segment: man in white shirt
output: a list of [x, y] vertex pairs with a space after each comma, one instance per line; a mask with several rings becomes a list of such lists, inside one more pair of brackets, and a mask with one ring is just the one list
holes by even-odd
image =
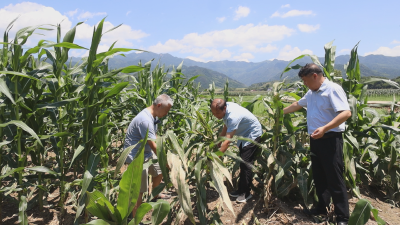
[[[248, 138], [256, 142], [258, 141], [262, 133], [261, 125], [256, 117], [249, 111], [245, 108], [233, 102], [227, 102], [222, 99], [214, 99], [211, 105], [211, 110], [214, 116], [224, 121], [224, 126], [219, 136], [224, 136], [228, 138], [232, 138], [235, 135], [242, 137]], [[254, 162], [254, 156], [259, 148], [258, 146], [247, 141], [238, 140], [237, 145], [240, 151], [240, 156], [245, 163], [240, 163], [240, 177], [237, 191], [229, 193], [230, 196], [235, 197], [237, 202], [245, 202], [253, 196], [250, 193], [253, 178], [252, 165]], [[225, 152], [229, 146], [230, 140], [226, 140], [221, 144], [220, 151]]]
[[307, 120], [308, 132], [310, 135], [310, 149], [313, 154], [311, 157], [313, 177], [319, 201], [318, 205], [313, 209], [308, 212], [313, 215], [326, 214], [326, 208], [329, 207], [330, 199], [332, 196], [337, 223], [339, 225], [347, 225], [349, 217], [349, 210], [347, 192], [343, 175], [344, 166], [343, 157], [343, 139], [342, 134], [345, 130], [345, 121], [352, 115], [349, 106], [346, 95], [342, 87], [337, 84], [330, 81], [324, 77], [321, 69], [315, 64], [309, 63], [300, 69], [298, 75], [309, 89], [305, 96], [284, 109], [284, 114], [297, 111], [304, 107], [307, 107]]

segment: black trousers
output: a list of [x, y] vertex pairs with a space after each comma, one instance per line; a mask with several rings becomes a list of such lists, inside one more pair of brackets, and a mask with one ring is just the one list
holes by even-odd
[[325, 134], [323, 138], [315, 139], [310, 138], [310, 144], [311, 152], [316, 155], [311, 156], [313, 178], [314, 180], [319, 203], [316, 208], [320, 210], [325, 210], [329, 205], [331, 196], [333, 201], [335, 214], [337, 215], [337, 222], [348, 221], [349, 217], [349, 209], [347, 192], [343, 175], [344, 168], [343, 155], [343, 138], [341, 133], [330, 132]]
[[[254, 157], [257, 152], [260, 148], [256, 145], [251, 143], [242, 148], [242, 143], [239, 148], [240, 152], [240, 156], [245, 163], [240, 163], [240, 175], [239, 179], [238, 190], [240, 193], [244, 193], [249, 194], [251, 189], [252, 182], [254, 173], [253, 173], [252, 169], [254, 162]], [[260, 137], [259, 137], [255, 139], [255, 143], [259, 141]]]

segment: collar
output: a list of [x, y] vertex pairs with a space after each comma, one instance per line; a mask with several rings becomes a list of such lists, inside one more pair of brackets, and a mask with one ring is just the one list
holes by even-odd
[[223, 120], [226, 120], [228, 116], [228, 110], [229, 102], [226, 102], [226, 106], [227, 104], [226, 109], [226, 110], [225, 114], [223, 118]]
[[145, 108], [146, 113], [149, 117], [153, 119], [153, 122], [157, 121], [158, 117], [153, 117], [153, 116], [147, 108]]
[[320, 88], [316, 91], [314, 92], [320, 92], [321, 91], [322, 92], [326, 90], [328, 86], [329, 81], [330, 82], [326, 76], [325, 79], [323, 83], [321, 84]]

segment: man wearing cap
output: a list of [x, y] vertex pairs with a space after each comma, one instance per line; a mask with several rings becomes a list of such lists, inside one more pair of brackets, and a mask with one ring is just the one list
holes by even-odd
[[[167, 115], [173, 104], [172, 100], [167, 94], [162, 94], [155, 99], [153, 104], [140, 112], [131, 122], [127, 130], [126, 136], [124, 144], [124, 149], [137, 144], [140, 140], [144, 139], [148, 129], [148, 139], [144, 151], [144, 163], [148, 162], [151, 159], [157, 159], [156, 144], [153, 140], [156, 140], [156, 135], [158, 118], [161, 118]], [[140, 193], [136, 205], [133, 210], [132, 215], [134, 218], [137, 208], [141, 205], [143, 193], [148, 191], [148, 174], [152, 175], [152, 185], [153, 189], [161, 183], [162, 179], [162, 175], [159, 163], [151, 164], [148, 169], [144, 169], [142, 173]], [[125, 171], [128, 165], [128, 164], [132, 162], [137, 152], [141, 146], [139, 145], [132, 149], [125, 162]], [[169, 198], [170, 196], [160, 194], [154, 198]]]
[[336, 219], [338, 225], [347, 225], [349, 217], [349, 207], [348, 203], [347, 192], [343, 175], [344, 166], [343, 157], [343, 139], [342, 134], [345, 130], [345, 121], [352, 115], [349, 106], [346, 95], [342, 87], [337, 84], [330, 81], [324, 77], [321, 69], [316, 64], [310, 63], [300, 69], [298, 75], [309, 89], [303, 98], [287, 107], [283, 110], [285, 114], [297, 111], [304, 107], [307, 107], [307, 123], [310, 140], [311, 158], [313, 177], [319, 202], [317, 207], [307, 212], [312, 215], [326, 214], [329, 207], [330, 199], [332, 197]]
[[[219, 119], [223, 119], [224, 126], [219, 136], [224, 137], [231, 138], [235, 135], [247, 138], [257, 142], [262, 134], [262, 130], [261, 125], [256, 117], [249, 111], [245, 108], [233, 102], [227, 102], [222, 99], [214, 99], [211, 104], [211, 111], [214, 116]], [[238, 140], [237, 145], [240, 152], [240, 156], [244, 162], [240, 163], [240, 175], [238, 189], [235, 191], [228, 194], [232, 197], [236, 197], [236, 202], [245, 202], [253, 196], [250, 193], [253, 177], [253, 173], [252, 169], [254, 161], [254, 156], [259, 148], [257, 145], [243, 140]], [[226, 140], [221, 143], [220, 150], [221, 152], [225, 152], [229, 146], [230, 140]]]

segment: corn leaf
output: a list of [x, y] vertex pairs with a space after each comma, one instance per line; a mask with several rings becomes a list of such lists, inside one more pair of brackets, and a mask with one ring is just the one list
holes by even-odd
[[88, 202], [86, 206], [86, 209], [93, 215], [97, 217], [106, 221], [112, 221], [112, 217], [106, 207], [111, 208], [114, 210], [114, 208], [111, 204], [105, 197], [102, 193], [96, 190], [91, 193], [90, 192], [86, 192], [88, 200]]
[[28, 219], [26, 213], [27, 205], [27, 201], [26, 196], [22, 195], [20, 199], [19, 206], [18, 221], [20, 225], [28, 225]]
[[207, 164], [210, 170], [210, 173], [213, 183], [221, 198], [221, 201], [227, 205], [228, 209], [232, 212], [234, 216], [236, 216], [234, 211], [225, 185], [224, 185], [222, 173], [217, 169], [216, 168], [215, 162], [211, 161], [207, 161]]
[[93, 220], [88, 223], [84, 224], [85, 225], [109, 225], [111, 224], [101, 219], [96, 219], [98, 220]]
[[159, 200], [155, 203], [152, 202], [148, 204], [151, 204], [153, 208], [153, 212], [151, 217], [151, 221], [153, 225], [159, 225], [168, 214], [170, 210], [170, 205], [167, 201], [163, 200]]
[[360, 199], [356, 204], [356, 205], [349, 219], [349, 224], [356, 225], [363, 225], [367, 223], [370, 217], [370, 210], [372, 209], [372, 205], [365, 199]]
[[140, 140], [137, 144], [130, 146], [129, 147], [124, 149], [124, 150], [121, 154], [117, 162], [116, 168], [114, 174], [114, 179], [116, 176], [119, 172], [122, 167], [123, 164], [125, 163], [126, 159], [131, 151], [139, 144], [144, 143], [141, 141]]
[[0, 71], [0, 74], [8, 74], [22, 77], [32, 79], [37, 81], [41, 81], [40, 80], [27, 74], [13, 71]]
[[129, 225], [137, 225], [141, 222], [143, 218], [146, 214], [148, 212], [152, 209], [152, 205], [151, 205], [148, 203], [142, 203], [138, 208], [136, 212], [135, 218], [131, 222], [133, 221], [133, 223], [129, 223]]
[[144, 153], [145, 143], [147, 143], [148, 129], [145, 137], [140, 148], [137, 153], [134, 160], [130, 163], [127, 169], [124, 173], [121, 180], [119, 185], [120, 187], [120, 191], [118, 197], [117, 204], [117, 208], [120, 213], [121, 221], [125, 219], [133, 209], [136, 204], [139, 195], [141, 183], [142, 169], [143, 171]]
[[11, 124], [12, 124], [19, 127], [30, 134], [30, 135], [36, 139], [41, 146], [43, 146], [41, 141], [40, 140], [40, 139], [34, 131], [28, 126], [23, 122], [21, 121], [12, 120], [12, 121], [6, 123], [0, 124], [0, 128], [6, 127]]

